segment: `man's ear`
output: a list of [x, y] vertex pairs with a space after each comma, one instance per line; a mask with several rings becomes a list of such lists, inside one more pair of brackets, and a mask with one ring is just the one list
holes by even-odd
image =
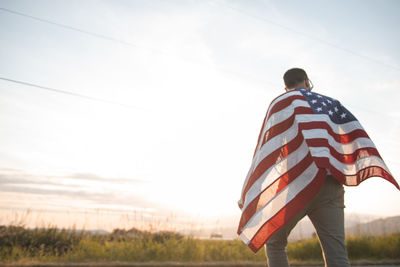
[[305, 78], [305, 85], [307, 89], [310, 89], [310, 84], [308, 78]]

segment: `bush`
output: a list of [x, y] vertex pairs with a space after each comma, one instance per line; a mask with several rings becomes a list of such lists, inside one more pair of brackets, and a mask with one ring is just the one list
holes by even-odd
[[60, 256], [64, 255], [73, 249], [83, 238], [83, 234], [72, 231], [60, 230], [56, 228], [38, 229], [29, 230], [19, 226], [0, 226], [0, 247], [3, 255], [8, 256], [6, 254], [15, 255], [11, 257], [18, 257], [25, 254], [33, 256], [38, 255], [45, 255]]

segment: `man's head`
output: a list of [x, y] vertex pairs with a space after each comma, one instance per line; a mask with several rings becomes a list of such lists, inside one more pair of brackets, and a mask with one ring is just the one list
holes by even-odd
[[310, 82], [306, 73], [303, 69], [297, 68], [292, 68], [285, 72], [284, 76], [283, 77], [286, 88], [284, 89], [287, 91], [292, 90], [296, 88], [303, 88], [307, 89], [311, 91], [312, 89], [312, 85]]

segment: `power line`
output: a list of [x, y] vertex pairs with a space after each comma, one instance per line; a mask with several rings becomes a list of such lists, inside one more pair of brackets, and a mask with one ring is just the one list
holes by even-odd
[[[171, 56], [170, 54], [164, 51], [139, 45], [132, 42], [129, 42], [109, 36], [89, 31], [63, 24], [52, 21], [27, 14], [5, 8], [0, 8], [0, 10], [6, 12], [35, 20], [40, 22], [50, 24], [62, 28], [70, 30], [98, 38], [136, 48], [144, 49], [153, 52], [164, 55]], [[235, 76], [240, 76], [246, 79], [250, 79], [250, 80], [268, 84], [275, 86], [281, 86], [277, 84], [267, 80], [261, 79], [258, 77], [251, 74], [236, 71], [222, 67], [214, 66], [213, 67], [223, 72], [228, 73]], [[209, 65], [194, 58], [190, 58], [186, 56], [187, 57], [179, 57], [182, 59], [200, 65], [204, 66], [209, 67]]]
[[81, 33], [98, 38], [99, 38], [110, 41], [119, 43], [125, 45], [143, 49], [146, 49], [157, 53], [161, 53], [163, 52], [152, 48], [141, 46], [137, 44], [112, 37], [106, 35], [100, 34], [82, 29], [59, 23], [52, 21], [27, 14], [12, 10], [5, 8], [0, 8], [0, 10], [6, 12], [28, 18], [45, 23], [49, 24], [66, 29], [74, 31]]
[[313, 36], [303, 32], [298, 31], [290, 27], [277, 23], [262, 16], [250, 13], [241, 9], [222, 2], [218, 0], [208, 0], [220, 5], [253, 18], [259, 20], [263, 21], [280, 28], [284, 29], [288, 31], [305, 37], [312, 40], [334, 48], [357, 56], [366, 59], [375, 63], [381, 64], [387, 67], [400, 71], [400, 68], [387, 63], [365, 55], [360, 54], [354, 51], [337, 45], [324, 40]]
[[53, 92], [62, 94], [69, 95], [76, 97], [78, 97], [90, 100], [109, 104], [121, 106], [127, 108], [139, 110], [143, 110], [145, 109], [141, 108], [131, 105], [121, 103], [104, 99], [90, 96], [72, 92], [71, 91], [61, 90], [56, 88], [48, 87], [31, 83], [2, 77], [0, 77], [0, 80], [2, 80], [27, 86], [33, 87], [39, 89]]
[[[233, 6], [229, 5], [218, 0], [209, 0], [222, 6], [226, 7], [235, 11], [251, 17], [268, 23], [286, 30], [313, 40], [334, 48], [338, 49], [357, 56], [386, 66], [387, 67], [400, 71], [400, 68], [381, 61], [355, 52], [349, 49], [342, 47], [338, 46], [334, 44], [302, 32], [296, 30], [287, 26], [277, 23], [264, 17], [253, 14]], [[78, 28], [33, 16], [28, 14], [5, 8], [0, 8], [1, 11], [7, 12], [12, 14], [21, 16], [45, 23], [81, 33], [94, 37], [99, 38], [110, 41], [133, 47], [147, 50], [161, 54], [167, 55], [169, 54], [161, 50], [139, 45], [135, 43], [129, 42], [109, 36]], [[249, 74], [241, 73], [229, 69], [217, 67], [216, 68], [228, 73], [241, 76], [249, 79], [256, 80], [276, 86], [280, 86], [274, 83], [254, 76]], [[189, 60], [198, 64], [205, 65], [204, 63], [199, 61], [192, 58], [184, 58], [185, 60]]]
[[[88, 35], [94, 37], [110, 41], [137, 48], [149, 50], [153, 52], [170, 56], [172, 56], [163, 51], [139, 45], [112, 37], [78, 28], [44, 19], [34, 16], [5, 8], [0, 8], [0, 10], [13, 14], [28, 18], [59, 27]], [[261, 20], [295, 33], [325, 44], [368, 59], [395, 69], [400, 70], [399, 68], [392, 66], [380, 61], [358, 54], [350, 50], [343, 48], [301, 32], [291, 28], [274, 22], [263, 17], [252, 14], [235, 7], [225, 4], [218, 0], [209, 0], [221, 5], [257, 19]], [[138, 109], [137, 107], [88, 96], [82, 95], [67, 91], [55, 89], [18, 81], [6, 78], [0, 78], [1, 79], [19, 83], [44, 89], [77, 96], [97, 101], [124, 106], [126, 107]], [[215, 68], [227, 73], [241, 76], [244, 78], [254, 80], [276, 86], [282, 86], [280, 85], [260, 78], [250, 74], [235, 71], [230, 69], [214, 66]], [[187, 58], [181, 58], [205, 66], [206, 64], [195, 59], [185, 57]], [[379, 112], [368, 110], [364, 108], [359, 108], [361, 109], [378, 114]]]

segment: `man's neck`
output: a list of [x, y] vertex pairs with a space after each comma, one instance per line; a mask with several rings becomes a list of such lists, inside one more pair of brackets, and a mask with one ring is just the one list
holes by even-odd
[[285, 88], [285, 89], [287, 92], [292, 91], [298, 89], [302, 89], [303, 88], [309, 90], [307, 88], [301, 87], [295, 87], [293, 88]]
[[305, 89], [310, 91], [310, 89], [306, 87], [302, 86], [296, 86], [298, 87], [290, 88], [285, 88], [286, 92], [292, 91], [298, 89]]

